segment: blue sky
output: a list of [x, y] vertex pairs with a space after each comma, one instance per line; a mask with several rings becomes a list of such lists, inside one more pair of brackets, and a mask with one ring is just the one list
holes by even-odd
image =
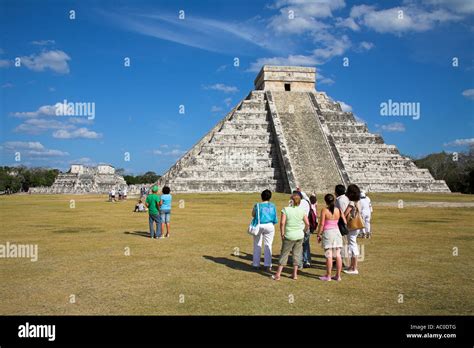
[[[442, 151], [464, 151], [474, 142], [474, 2], [457, 0], [363, 1], [324, 0], [226, 1], [0, 1], [0, 145], [1, 165], [49, 166], [66, 170], [71, 163], [97, 164], [108, 163], [136, 174], [151, 170], [162, 173], [219, 121], [227, 112], [253, 89], [253, 81], [262, 64], [315, 66], [317, 70], [317, 88], [337, 100], [368, 124], [370, 131], [381, 133], [388, 144], [396, 144], [403, 154], [419, 156]], [[380, 104], [389, 100], [420, 103], [421, 116], [418, 120], [408, 117], [385, 117], [380, 115]], [[54, 106], [63, 101], [94, 104], [95, 116], [56, 116]], [[179, 114], [180, 105], [184, 106], [185, 114]], [[125, 66], [125, 58], [130, 58], [130, 66]], [[349, 59], [349, 66], [342, 65], [345, 58]], [[458, 59], [458, 66], [453, 66], [453, 58]], [[234, 66], [235, 57], [239, 59], [239, 66]], [[76, 17], [71, 19], [71, 9]]]

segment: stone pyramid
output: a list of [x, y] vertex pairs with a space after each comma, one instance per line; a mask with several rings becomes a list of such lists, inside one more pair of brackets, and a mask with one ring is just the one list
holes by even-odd
[[363, 189], [373, 192], [451, 192], [444, 181], [434, 180], [427, 169], [420, 169], [408, 158], [402, 156], [394, 145], [386, 145], [381, 136], [369, 132], [366, 124], [357, 122], [352, 113], [342, 111], [340, 104], [332, 100], [323, 92], [315, 91], [316, 68], [281, 66], [264, 66], [255, 80], [255, 89], [237, 105], [210, 131], [168, 170], [159, 181], [159, 185], [169, 185], [174, 192], [259, 192], [266, 188], [279, 192], [289, 192], [299, 186], [305, 191], [322, 193], [334, 192], [334, 185], [356, 183]]

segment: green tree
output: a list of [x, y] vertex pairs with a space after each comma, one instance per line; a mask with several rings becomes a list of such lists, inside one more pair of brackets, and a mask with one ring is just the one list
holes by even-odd
[[456, 155], [443, 152], [441, 153], [431, 154], [421, 159], [415, 160], [415, 164], [419, 167], [428, 169], [435, 179], [440, 180], [445, 180], [451, 191], [465, 193], [474, 193], [473, 175], [474, 167], [474, 152], [472, 148], [466, 153], [459, 153]]

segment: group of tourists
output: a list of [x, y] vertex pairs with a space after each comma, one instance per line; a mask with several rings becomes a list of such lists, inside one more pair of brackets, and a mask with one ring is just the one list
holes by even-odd
[[[168, 238], [170, 235], [170, 221], [172, 197], [170, 188], [167, 186], [163, 187], [161, 196], [157, 194], [159, 189], [157, 185], [155, 185], [151, 188], [151, 192], [146, 197], [145, 206], [148, 210], [149, 216], [149, 224], [150, 238], [154, 239]], [[163, 237], [163, 235], [166, 225], [166, 233]]]
[[116, 202], [118, 197], [118, 199], [119, 201], [128, 199], [127, 198], [127, 194], [128, 192], [127, 187], [121, 188], [120, 187], [117, 191], [115, 187], [113, 187], [109, 192], [109, 202]]
[[[370, 199], [356, 184], [351, 184], [346, 189], [344, 185], [336, 185], [335, 190], [335, 195], [330, 193], [324, 196], [325, 207], [321, 211], [319, 219], [317, 213], [317, 198], [315, 194], [308, 196], [298, 188], [292, 192], [288, 206], [282, 209], [280, 220], [280, 233], [282, 240], [282, 245], [276, 273], [271, 278], [275, 280], [280, 280], [282, 271], [287, 264], [291, 252], [293, 269], [291, 278], [296, 280], [299, 269], [311, 267], [310, 235], [317, 232], [317, 239], [323, 248], [326, 261], [326, 275], [319, 277], [321, 281], [341, 280], [341, 272], [351, 275], [359, 274], [357, 261], [359, 256], [359, 249], [357, 243], [357, 237], [371, 238], [370, 222], [372, 210]], [[252, 212], [253, 220], [250, 226], [259, 226], [253, 233], [253, 259], [252, 266], [256, 269], [260, 269], [260, 259], [263, 245], [264, 253], [264, 268], [271, 273], [272, 267], [272, 247], [275, 231], [274, 225], [278, 223], [276, 208], [274, 204], [270, 202], [272, 195], [271, 190], [264, 190], [261, 194], [261, 202], [254, 205]], [[349, 265], [343, 270], [343, 264], [342, 260], [345, 256], [350, 259]], [[336, 273], [332, 277], [332, 271], [335, 267]]]
[[[317, 240], [322, 246], [326, 260], [326, 274], [318, 278], [324, 281], [341, 281], [341, 273], [352, 275], [359, 275], [358, 264], [359, 250], [357, 242], [358, 237], [371, 238], [370, 224], [372, 209], [370, 198], [356, 184], [351, 184], [346, 189], [344, 185], [336, 185], [335, 194], [329, 193], [324, 196], [324, 205], [318, 218], [317, 195], [312, 193], [309, 197], [299, 188], [292, 192], [288, 205], [281, 210], [280, 223], [280, 235], [282, 239], [282, 245], [276, 273], [271, 278], [275, 280], [280, 280], [283, 269], [287, 264], [290, 254], [292, 258], [292, 278], [296, 280], [298, 275], [298, 270], [311, 267], [311, 253], [310, 240], [311, 234], [317, 234]], [[262, 247], [264, 255], [264, 267], [268, 272], [272, 272], [272, 248], [276, 225], [278, 221], [276, 206], [270, 202], [273, 193], [268, 189], [261, 192], [261, 202], [254, 205], [252, 212], [253, 258], [252, 266], [256, 269], [260, 269]], [[148, 211], [150, 238], [155, 239], [168, 238], [170, 234], [170, 222], [172, 198], [170, 187], [164, 186], [160, 196], [158, 186], [154, 184], [146, 196], [142, 196], [135, 206], [135, 212], [144, 212]], [[351, 259], [343, 271], [343, 258]]]

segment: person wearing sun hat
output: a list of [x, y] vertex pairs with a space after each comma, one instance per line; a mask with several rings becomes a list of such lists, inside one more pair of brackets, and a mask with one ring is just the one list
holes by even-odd
[[[149, 215], [149, 222], [150, 238], [157, 238], [155, 239], [161, 238], [161, 218], [159, 212], [160, 197], [157, 193], [159, 188], [156, 184], [152, 188], [152, 193], [147, 196], [146, 201], [146, 205], [148, 209]], [[156, 225], [156, 231], [155, 228], [155, 223]]]

